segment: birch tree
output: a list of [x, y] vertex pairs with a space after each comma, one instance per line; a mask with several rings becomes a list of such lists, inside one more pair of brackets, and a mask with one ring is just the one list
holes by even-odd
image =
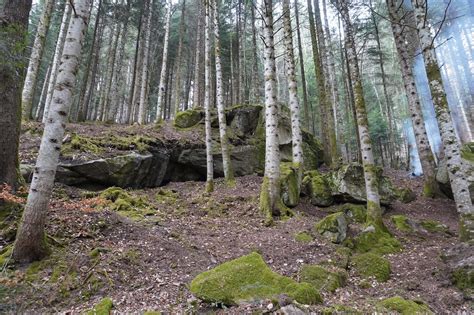
[[45, 123], [48, 117], [50, 105], [51, 103], [58, 71], [61, 56], [65, 42], [67, 29], [72, 9], [70, 3], [66, 2], [59, 32], [57, 42], [53, 59], [51, 73], [49, 77], [48, 89], [43, 113], [42, 122]]
[[185, 18], [186, 0], [183, 1], [181, 12], [179, 32], [179, 39], [177, 56], [176, 67], [175, 91], [174, 111], [173, 112], [175, 118], [176, 114], [180, 111], [181, 95], [182, 90], [181, 75], [181, 67], [183, 51], [183, 44], [185, 33]]
[[288, 85], [290, 110], [292, 135], [292, 160], [294, 165], [297, 169], [298, 179], [298, 190], [300, 187], [302, 172], [303, 160], [302, 141], [302, 137], [300, 117], [300, 110], [297, 92], [297, 87], [294, 52], [293, 42], [292, 37], [293, 35], [291, 23], [290, 8], [289, 0], [283, 0], [283, 12], [284, 34], [284, 44], [286, 52], [285, 56], [286, 60], [287, 72], [286, 70]]
[[436, 179], [436, 166], [434, 157], [430, 147], [424, 122], [420, 100], [418, 92], [416, 88], [415, 81], [411, 65], [412, 63], [405, 41], [401, 24], [401, 20], [398, 15], [397, 10], [399, 6], [398, 0], [386, 0], [396, 47], [400, 61], [400, 66], [404, 85], [406, 92], [411, 119], [413, 125], [416, 144], [422, 166], [424, 183], [423, 194], [428, 197], [433, 197], [441, 195], [440, 189]]
[[27, 36], [28, 18], [32, 3], [32, 0], [5, 0], [0, 6], [0, 95], [1, 99], [0, 112], [0, 184], [5, 183], [14, 188], [18, 187], [21, 181], [18, 156], [21, 118], [21, 91], [24, 78], [22, 75], [26, 66], [25, 61], [25, 52]]
[[364, 175], [367, 200], [367, 225], [373, 225], [376, 229], [383, 226], [378, 183], [377, 178], [377, 171], [373, 156], [372, 143], [369, 132], [368, 124], [368, 120], [365, 101], [356, 48], [354, 37], [354, 29], [349, 15], [348, 4], [345, 0], [336, 0], [336, 6], [341, 15], [345, 32], [345, 42], [347, 49], [347, 55], [350, 74], [353, 86], [355, 102], [355, 108], [361, 148], [362, 162], [364, 170]]
[[206, 182], [206, 192], [212, 192], [214, 189], [214, 184], [213, 179], [214, 175], [213, 166], [212, 143], [212, 136], [210, 104], [211, 74], [210, 45], [211, 47], [210, 36], [210, 0], [206, 0], [205, 5], [205, 47], [204, 51], [205, 55], [205, 96], [204, 100], [205, 118], [205, 132], [206, 154], [207, 175]]
[[220, 139], [224, 174], [226, 182], [231, 186], [235, 185], [235, 181], [230, 156], [229, 143], [227, 135], [227, 128], [224, 104], [223, 95], [223, 81], [221, 55], [220, 35], [219, 31], [218, 0], [213, 1], [214, 15], [214, 33], [215, 37], [214, 41], [216, 81], [216, 98], [218, 115]]
[[37, 31], [32, 49], [29, 63], [22, 94], [22, 98], [23, 120], [29, 120], [31, 116], [33, 102], [33, 98], [37, 81], [38, 73], [39, 68], [46, 40], [46, 36], [48, 31], [54, 2], [53, 0], [45, 0], [43, 11], [37, 29]]
[[168, 51], [169, 37], [171, 14], [171, 2], [167, 5], [169, 6], [166, 16], [165, 33], [163, 45], [162, 64], [159, 85], [158, 97], [157, 101], [156, 110], [156, 116], [155, 123], [161, 122], [163, 113], [164, 99], [166, 91], [166, 83], [168, 60]]
[[147, 106], [148, 105], [147, 98], [147, 88], [149, 68], [148, 63], [149, 65], [150, 40], [151, 34], [152, 0], [148, 0], [145, 2], [146, 8], [146, 19], [147, 21], [145, 25], [145, 39], [143, 63], [142, 74], [142, 83], [140, 91], [138, 122], [140, 124], [146, 124], [146, 120]]
[[427, 8], [426, 0], [412, 0], [414, 11], [418, 35], [428, 78], [429, 85], [439, 127], [445, 155], [447, 162], [448, 173], [457, 209], [461, 216], [460, 229], [460, 238], [464, 241], [471, 241], [474, 237], [474, 209], [471, 198], [469, 188], [469, 183], [467, 177], [467, 166], [461, 157], [460, 152], [460, 144], [455, 132], [455, 128], [451, 116], [442, 79], [439, 65], [436, 59], [434, 44], [434, 40], [431, 34], [426, 14]]
[[25, 209], [21, 220], [13, 250], [13, 259], [18, 262], [29, 262], [43, 258], [48, 252], [44, 232], [48, 204], [52, 191], [61, 148], [69, 111], [72, 101], [72, 93], [76, 80], [83, 40], [87, 25], [90, 11], [91, 0], [75, 0], [74, 5], [75, 9], [68, 28], [67, 36], [63, 51], [49, 116], [46, 122], [37, 159]]
[[266, 216], [268, 225], [272, 222], [272, 217], [281, 215], [284, 209], [281, 201], [280, 190], [280, 157], [278, 131], [278, 121], [279, 109], [276, 97], [276, 74], [273, 21], [273, 0], [264, 0], [264, 6], [263, 10], [264, 18], [264, 67], [265, 71], [264, 75], [265, 81], [265, 166], [263, 182], [261, 187], [260, 200], [260, 208]]

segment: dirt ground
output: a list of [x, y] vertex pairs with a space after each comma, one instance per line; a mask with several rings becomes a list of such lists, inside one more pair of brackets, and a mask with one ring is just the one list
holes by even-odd
[[[305, 198], [295, 210], [295, 216], [285, 221], [278, 221], [271, 227], [264, 226], [264, 218], [258, 209], [258, 198], [261, 178], [254, 176], [239, 177], [235, 188], [227, 188], [221, 180], [217, 180], [215, 192], [209, 195], [203, 194], [205, 182], [171, 183], [161, 188], [132, 191], [134, 195], [141, 196], [151, 204], [150, 209], [142, 219], [131, 219], [95, 205], [96, 199], [87, 199], [80, 189], [56, 185], [53, 201], [50, 208], [47, 231], [53, 251], [49, 258], [35, 265], [2, 270], [0, 281], [0, 313], [82, 313], [104, 297], [110, 297], [114, 303], [113, 311], [117, 313], [141, 313], [146, 310], [155, 310], [173, 314], [191, 312], [233, 314], [265, 312], [269, 300], [224, 309], [202, 303], [191, 295], [187, 287], [194, 276], [221, 263], [254, 251], [261, 253], [267, 263], [275, 272], [297, 279], [300, 266], [335, 259], [336, 246], [312, 231], [313, 224], [327, 214], [327, 209], [313, 207]], [[391, 279], [384, 283], [370, 280], [370, 286], [361, 285], [362, 280], [349, 268], [349, 283], [332, 294], [323, 294], [325, 304], [308, 307], [315, 312], [333, 304], [343, 304], [364, 312], [372, 312], [378, 300], [396, 295], [406, 298], [425, 301], [435, 313], [441, 314], [474, 311], [459, 291], [450, 284], [445, 265], [440, 257], [443, 250], [457, 244], [457, 214], [452, 200], [427, 199], [420, 196], [421, 179], [407, 177], [404, 172], [389, 172], [398, 186], [408, 186], [418, 193], [417, 199], [409, 204], [394, 203], [385, 213], [385, 223], [403, 245], [403, 252], [386, 255], [392, 266]], [[450, 233], [401, 233], [394, 228], [389, 218], [392, 214], [403, 214], [412, 219], [431, 219], [440, 221], [449, 228]], [[315, 239], [307, 244], [295, 241], [295, 234], [302, 231], [310, 233]]]

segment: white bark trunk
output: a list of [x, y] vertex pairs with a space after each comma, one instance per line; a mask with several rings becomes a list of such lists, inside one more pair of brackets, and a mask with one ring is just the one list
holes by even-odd
[[303, 162], [302, 140], [301, 125], [299, 99], [298, 101], [297, 87], [294, 52], [292, 37], [293, 33], [292, 31], [289, 0], [283, 0], [283, 10], [284, 14], [283, 18], [284, 28], [284, 43], [286, 51], [287, 80], [288, 84], [289, 99], [291, 118], [292, 140], [292, 156], [294, 165], [298, 168], [298, 188], [299, 188], [301, 181]]
[[61, 56], [65, 42], [66, 34], [69, 18], [71, 14], [71, 5], [67, 2], [66, 2], [61, 24], [54, 55], [53, 59], [51, 72], [49, 77], [48, 90], [44, 108], [42, 122], [45, 123], [48, 117], [49, 110], [55, 85], [56, 82], [57, 72], [59, 65]]
[[142, 83], [140, 93], [139, 107], [138, 122], [140, 124], [146, 124], [147, 120], [146, 115], [148, 104], [146, 96], [148, 81], [148, 72], [149, 54], [150, 48], [151, 26], [151, 21], [152, 13], [151, 11], [153, 3], [152, 0], [148, 0], [147, 3], [147, 20], [145, 28], [145, 35], [144, 56], [142, 72]]
[[211, 103], [210, 105], [211, 73], [210, 48], [211, 43], [210, 42], [210, 5], [209, 0], [206, 0], [205, 5], [205, 74], [205, 96], [204, 100], [205, 116], [205, 131], [206, 153], [207, 176], [206, 183], [206, 192], [213, 192], [213, 179], [214, 175], [213, 166], [212, 143], [211, 115], [210, 111]]
[[163, 109], [165, 92], [166, 92], [166, 81], [168, 57], [168, 52], [169, 34], [171, 15], [171, 2], [167, 5], [169, 6], [166, 17], [165, 34], [163, 46], [163, 50], [162, 65], [161, 70], [159, 87], [157, 104], [156, 109], [156, 116], [155, 123], [161, 122], [162, 118]]
[[32, 49], [29, 63], [22, 94], [22, 99], [23, 119], [28, 120], [30, 119], [31, 115], [33, 99], [36, 85], [38, 73], [44, 48], [51, 17], [51, 13], [54, 5], [54, 0], [45, 0], [43, 12], [38, 25], [36, 35]]
[[201, 76], [201, 71], [200, 73], [201, 68], [200, 64], [201, 64], [201, 43], [202, 21], [201, 17], [202, 11], [202, 6], [199, 5], [198, 23], [197, 28], [196, 43], [195, 66], [194, 72], [193, 87], [193, 95], [192, 108], [195, 108], [201, 106], [200, 101], [199, 93], [200, 87], [199, 85]]
[[72, 17], [69, 25], [53, 97], [49, 116], [46, 123], [29, 192], [26, 206], [23, 214], [13, 252], [13, 257], [17, 262], [28, 261], [40, 258], [46, 254], [44, 230], [48, 204], [52, 191], [61, 148], [69, 111], [72, 101], [72, 93], [75, 86], [83, 40], [89, 17], [90, 0], [78, 0], [74, 1], [75, 13]]
[[273, 22], [273, 4], [272, 0], [264, 0], [264, 29], [265, 51], [264, 49], [265, 70], [264, 74], [265, 80], [265, 169], [263, 184], [261, 188], [260, 201], [260, 208], [266, 215], [269, 222], [273, 216], [279, 216], [281, 208], [280, 191], [280, 158], [278, 132], [278, 121], [279, 109], [276, 97], [276, 74]]
[[231, 161], [227, 133], [227, 129], [223, 95], [223, 86], [221, 58], [220, 36], [219, 31], [218, 5], [217, 0], [213, 1], [214, 14], [215, 56], [216, 80], [216, 96], [218, 116], [221, 147], [223, 164], [224, 175], [227, 183], [231, 185], [235, 185], [233, 171]]
[[461, 216], [461, 240], [468, 241], [474, 239], [474, 209], [470, 195], [468, 177], [466, 176], [467, 166], [460, 155], [460, 144], [456, 135], [441, 77], [440, 68], [436, 59], [435, 50], [426, 15], [426, 5], [425, 0], [412, 0], [420, 43], [428, 78], [432, 98], [444, 148], [445, 157], [447, 160], [448, 173], [457, 209]]

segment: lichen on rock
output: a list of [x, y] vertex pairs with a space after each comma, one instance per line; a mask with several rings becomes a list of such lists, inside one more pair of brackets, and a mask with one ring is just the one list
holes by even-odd
[[316, 232], [317, 232], [330, 240], [334, 243], [342, 243], [346, 239], [348, 224], [344, 212], [337, 212], [327, 216], [315, 224], [314, 228]]
[[307, 304], [316, 304], [322, 302], [322, 298], [317, 290], [307, 283], [299, 283], [290, 278], [282, 276], [274, 272], [267, 266], [262, 257], [257, 253], [252, 253], [224, 263], [210, 270], [197, 275], [192, 281], [189, 288], [192, 293], [197, 297], [207, 302], [214, 303], [220, 303], [226, 305], [234, 305], [243, 302], [277, 298], [281, 295], [286, 295], [300, 303]]

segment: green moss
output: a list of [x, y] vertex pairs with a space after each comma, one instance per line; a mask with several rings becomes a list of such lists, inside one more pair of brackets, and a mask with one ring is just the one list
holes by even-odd
[[10, 244], [2, 249], [0, 252], [0, 268], [3, 268], [10, 260], [11, 262], [11, 258], [13, 250], [13, 244]]
[[464, 160], [468, 161], [472, 164], [474, 164], [474, 142], [470, 142], [465, 144], [464, 144], [461, 149], [461, 156]]
[[321, 174], [315, 170], [305, 172], [305, 174], [302, 183], [306, 193], [310, 198], [312, 204], [319, 206], [328, 206], [332, 204], [334, 200], [333, 199], [332, 194], [329, 183], [327, 177]]
[[297, 232], [294, 237], [296, 241], [303, 243], [308, 243], [314, 240], [313, 239], [313, 238], [309, 233], [305, 232]]
[[337, 315], [342, 314], [347, 315], [351, 314], [352, 315], [356, 315], [363, 314], [363, 313], [351, 307], [343, 305], [336, 304], [329, 307], [323, 308], [321, 311], [321, 315]]
[[455, 286], [462, 291], [474, 293], [474, 272], [473, 270], [466, 267], [467, 268], [459, 268], [454, 270], [451, 275], [452, 281]]
[[298, 175], [299, 168], [292, 163], [288, 162], [280, 163], [280, 189], [282, 201], [286, 206], [291, 207], [298, 205], [299, 201], [300, 192], [300, 188], [298, 185]]
[[432, 314], [429, 308], [424, 302], [411, 300], [407, 300], [399, 296], [393, 296], [395, 297], [388, 298], [381, 301], [377, 304], [380, 307], [382, 307], [391, 311], [395, 311], [402, 315], [423, 314]]
[[350, 258], [352, 254], [352, 253], [351, 249], [343, 246], [339, 246], [335, 252], [336, 258], [334, 262], [334, 264], [338, 267], [345, 269], [347, 269], [349, 265]]
[[149, 204], [144, 198], [138, 197], [133, 196], [128, 192], [121, 188], [117, 187], [110, 187], [102, 192], [99, 196], [105, 200], [109, 201], [106, 206], [112, 210], [118, 212], [118, 213], [131, 219], [137, 221], [143, 220], [145, 216], [156, 213], [156, 211], [152, 211]]
[[431, 220], [430, 219], [426, 220], [420, 221], [420, 225], [426, 230], [429, 232], [434, 233], [445, 233], [449, 232], [449, 230], [447, 226], [435, 220]]
[[227, 305], [237, 304], [240, 302], [276, 298], [281, 294], [285, 294], [295, 299], [301, 303], [317, 303], [321, 301], [319, 294], [312, 286], [308, 284], [298, 283], [290, 278], [282, 276], [272, 271], [266, 264], [260, 255], [254, 252], [250, 254], [222, 264], [208, 271], [203, 272], [194, 278], [190, 285], [190, 291], [197, 297], [205, 301], [213, 303], [221, 303]]
[[382, 255], [386, 254], [399, 252], [402, 248], [400, 242], [389, 233], [384, 226], [376, 224], [374, 228], [371, 224], [372, 229], [368, 231], [363, 232], [354, 239], [354, 247], [356, 251], [361, 253], [370, 252]]
[[403, 232], [412, 232], [413, 230], [408, 221], [408, 218], [404, 215], [394, 215], [390, 217], [392, 221], [397, 229]]
[[161, 312], [157, 311], [146, 311], [142, 314], [145, 315], [161, 315]]
[[96, 141], [95, 141], [89, 137], [80, 135], [73, 133], [69, 142], [64, 143], [61, 148], [61, 154], [65, 156], [71, 155], [75, 152], [81, 152], [98, 155], [103, 152], [103, 149], [98, 146]]
[[87, 310], [87, 315], [109, 315], [113, 306], [113, 302], [111, 298], [106, 297], [106, 298], [101, 299], [94, 307], [94, 308], [88, 311]]
[[343, 242], [346, 237], [347, 227], [347, 222], [345, 216], [343, 212], [337, 212], [327, 216], [315, 224], [314, 228], [316, 232], [331, 240], [331, 241], [335, 243], [339, 243]]
[[300, 281], [310, 283], [317, 291], [321, 290], [330, 292], [334, 292], [338, 288], [344, 286], [347, 280], [347, 276], [346, 272], [341, 270], [333, 272], [328, 270], [322, 266], [316, 265], [304, 265], [300, 271]]
[[188, 128], [192, 127], [196, 125], [201, 121], [203, 117], [203, 113], [200, 111], [191, 109], [191, 110], [182, 111], [177, 113], [174, 122], [174, 126], [178, 128]]
[[163, 189], [163, 188], [159, 190], [155, 196], [155, 200], [159, 202], [159, 203], [168, 204], [174, 204], [177, 200], [179, 198], [179, 194], [176, 192], [172, 190], [168, 189]]
[[100, 247], [98, 247], [94, 248], [94, 249], [90, 251], [89, 256], [91, 258], [96, 258], [101, 254], [99, 253], [103, 253], [109, 251], [109, 249]]
[[352, 258], [353, 267], [357, 272], [360, 275], [364, 277], [374, 277], [377, 281], [382, 282], [387, 281], [390, 277], [391, 270], [390, 266], [390, 262], [386, 259], [378, 255], [371, 253], [365, 253], [357, 255]]
[[402, 188], [400, 189], [395, 189], [395, 191], [397, 199], [403, 203], [409, 203], [415, 200], [416, 199], [416, 195], [413, 191], [408, 188]]
[[459, 236], [461, 241], [465, 242], [472, 243], [474, 239], [474, 214], [466, 213], [464, 213], [460, 215], [460, 219]]
[[349, 218], [354, 222], [361, 223], [365, 223], [367, 219], [367, 209], [365, 205], [357, 204], [346, 203], [339, 207], [337, 211], [342, 211], [347, 215], [345, 216]]

